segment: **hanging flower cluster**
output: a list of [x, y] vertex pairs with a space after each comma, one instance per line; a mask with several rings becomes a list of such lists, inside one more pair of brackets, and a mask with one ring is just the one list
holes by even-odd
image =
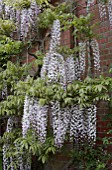
[[[88, 59], [91, 60], [91, 56], [90, 55], [92, 54], [90, 54], [92, 52], [94, 64], [92, 67], [94, 67], [94, 72], [96, 72], [100, 71], [100, 54], [99, 45], [96, 39], [92, 39], [91, 42], [80, 42], [79, 45], [79, 59], [80, 73], [80, 77], [82, 74], [83, 76], [85, 72], [86, 62], [86, 56], [88, 56]], [[90, 46], [91, 48], [91, 52], [90, 51]], [[88, 50], [88, 55], [87, 52], [87, 48]], [[89, 62], [88, 65], [89, 67]]]
[[33, 30], [34, 32], [34, 26], [36, 25], [37, 21], [37, 17], [40, 12], [40, 8], [37, 5], [36, 1], [34, 0], [31, 3], [30, 7], [28, 9], [24, 8], [20, 10], [21, 9], [15, 9], [15, 8], [11, 6], [6, 6], [8, 5], [4, 4], [3, 0], [1, 0], [0, 3], [0, 16], [1, 14], [2, 18], [7, 19], [14, 21], [14, 22], [16, 26], [16, 31], [15, 29], [16, 37], [20, 40], [25, 40], [25, 37], [26, 39], [30, 30], [30, 35]]
[[85, 134], [87, 134], [87, 138], [91, 144], [91, 141], [93, 145], [94, 144], [96, 140], [96, 117], [97, 107], [94, 105], [89, 106], [87, 109], [86, 107], [87, 113], [86, 111], [87, 115], [87, 118], [85, 114], [84, 113], [85, 118], [85, 122], [87, 122], [87, 126], [86, 124], [87, 132], [85, 129]]
[[79, 45], [79, 56], [80, 70], [81, 74], [84, 74], [85, 70], [86, 62], [86, 43], [84, 42], [80, 42]]
[[[70, 138], [77, 142], [78, 143], [83, 142], [86, 140], [90, 142], [92, 138], [93, 141], [97, 140], [96, 139], [96, 125], [95, 127], [96, 119], [96, 106], [92, 105], [88, 108], [84, 108], [80, 109], [79, 105], [75, 105], [71, 106], [71, 108], [67, 106], [63, 108], [62, 109], [61, 104], [59, 101], [55, 102], [51, 101], [49, 105], [41, 106], [40, 106], [38, 101], [37, 99], [26, 96], [24, 106], [24, 112], [22, 124], [23, 134], [24, 138], [25, 137], [29, 129], [32, 129], [33, 131], [37, 136], [38, 140], [44, 143], [46, 139], [47, 129], [47, 119], [49, 119], [49, 123], [52, 127], [54, 137], [55, 141], [55, 145], [60, 148], [63, 144], [67, 133], [70, 134]], [[51, 83], [60, 83], [65, 91], [68, 84], [73, 82], [75, 80], [80, 80], [81, 74], [85, 72], [85, 67], [86, 47], [87, 43], [80, 43], [79, 45], [80, 47], [79, 56], [80, 57], [75, 60], [73, 56], [72, 55], [65, 58], [60, 54], [57, 51], [58, 46], [59, 48], [60, 42], [60, 38], [61, 34], [60, 27], [60, 22], [59, 20], [55, 20], [53, 24], [51, 40], [50, 45], [50, 49], [46, 56], [44, 58], [43, 66], [41, 72], [41, 76], [44, 80], [46, 75], [48, 78], [48, 84]], [[98, 44], [96, 40], [92, 40], [90, 44], [93, 52], [94, 58], [95, 68], [99, 69], [99, 53]], [[46, 116], [50, 114], [50, 119]]]
[[94, 0], [87, 0], [87, 11], [89, 14], [90, 8], [93, 4], [94, 6]]
[[[10, 157], [10, 159], [6, 157], [6, 154], [10, 146], [10, 144], [8, 143], [6, 144], [4, 144], [3, 149], [3, 169], [6, 170], [8, 169], [8, 167], [12, 160], [12, 157]], [[11, 132], [12, 131], [14, 122], [12, 117], [11, 117], [8, 119], [6, 132]], [[13, 165], [11, 165], [11, 170], [14, 170]]]
[[99, 8], [100, 18], [103, 20], [107, 19], [107, 10], [108, 12], [109, 18], [110, 26], [112, 26], [112, 1], [110, 0], [108, 0], [107, 5], [107, 6], [104, 4], [105, 3], [100, 0], [99, 3]]
[[[109, 16], [110, 27], [111, 25], [112, 27], [112, 1], [110, 0], [108, 0], [107, 5], [101, 0], [99, 0], [98, 6], [99, 10], [99, 13], [101, 21], [103, 21], [107, 20], [107, 16]], [[89, 13], [91, 9], [90, 10], [91, 5], [94, 5], [94, 0], [88, 0], [87, 3], [87, 12]]]
[[24, 111], [22, 123], [22, 129], [23, 137], [25, 137], [28, 131], [28, 130], [32, 129], [34, 134], [37, 136], [39, 141], [43, 143], [45, 142], [47, 130], [47, 117], [48, 107], [46, 106], [40, 106], [37, 100], [33, 98], [28, 98], [30, 97], [26, 96], [24, 104]]
[[107, 14], [106, 5], [104, 4], [105, 3], [100, 0], [98, 6], [99, 7], [99, 11], [100, 17], [102, 21], [107, 19]]
[[88, 144], [94, 144], [96, 140], [96, 113], [97, 109], [95, 105], [92, 105], [87, 108], [82, 108], [82, 109], [77, 105], [73, 106], [72, 105], [71, 112], [70, 129], [70, 139], [75, 141], [78, 145], [78, 143], [82, 143], [83, 141], [88, 142], [90, 143]]
[[79, 139], [83, 139], [84, 136], [83, 129], [84, 131], [83, 127], [84, 129], [83, 124], [83, 113], [82, 115], [83, 111], [83, 110], [80, 109], [78, 105], [73, 105], [71, 108], [71, 113], [70, 128], [70, 136], [71, 142], [73, 140], [74, 141], [78, 144], [79, 143]]
[[94, 67], [95, 71], [100, 71], [100, 58], [99, 45], [97, 41], [98, 40], [93, 39], [90, 44], [91, 46], [94, 59]]
[[[9, 164], [10, 166], [10, 170], [15, 170], [14, 164], [15, 158], [11, 156], [9, 159], [6, 155], [6, 153], [9, 151], [10, 147], [10, 141], [6, 141], [8, 142], [5, 144], [4, 143], [3, 150], [3, 168], [4, 170], [8, 170], [9, 168]], [[31, 159], [30, 157], [26, 158], [25, 157], [26, 161], [24, 163], [24, 157], [26, 154], [26, 153], [23, 155], [19, 154], [19, 146], [16, 145], [16, 142], [15, 144], [16, 148], [18, 151], [18, 155], [16, 155], [16, 159], [18, 163], [17, 164], [17, 168], [20, 170], [31, 170]], [[10, 117], [7, 122], [7, 126], [6, 131], [7, 132], [9, 133], [13, 131], [13, 130], [16, 126], [16, 117], [12, 116], [14, 117]]]
[[4, 83], [4, 88], [3, 88], [1, 93], [2, 97], [3, 100], [7, 95], [7, 91], [8, 93], [7, 89], [7, 85], [8, 84]]
[[[109, 22], [111, 27], [112, 25], [112, 1], [110, 0], [107, 1], [107, 5], [101, 0], [99, 0], [98, 3], [99, 13], [101, 21], [103, 21], [107, 20], [108, 17], [106, 16], [109, 16]], [[94, 5], [94, 0], [88, 0], [87, 2], [87, 6], [86, 10], [87, 8], [87, 13], [89, 13], [91, 9], [91, 6]]]
[[69, 124], [70, 116], [70, 112], [68, 107], [62, 108], [61, 107], [59, 102], [54, 103], [53, 101], [51, 104], [51, 117], [52, 119], [51, 124], [53, 128], [53, 134], [55, 138], [55, 144], [57, 147], [61, 147], [63, 145], [65, 138], [65, 136], [67, 132]]
[[[95, 135], [96, 133], [95, 126], [93, 126], [94, 122], [96, 121], [95, 116], [96, 118], [96, 110], [91, 105], [87, 110], [86, 108], [80, 109], [79, 106], [74, 105], [70, 108], [66, 107], [63, 110], [60, 106], [60, 102], [56, 102], [56, 103], [52, 102], [51, 105], [50, 111], [51, 115], [51, 123], [53, 128], [53, 132], [55, 140], [55, 144], [60, 147], [63, 145], [66, 133], [70, 131], [70, 138], [74, 140], [79, 143], [79, 142], [83, 142], [85, 139], [85, 133], [86, 135], [86, 140], [88, 139], [90, 142], [89, 138], [95, 141], [96, 137]], [[86, 43], [81, 43], [79, 44], [80, 50], [79, 55], [79, 59], [74, 60], [73, 56], [69, 56], [65, 60], [64, 57], [56, 52], [56, 46], [60, 45], [60, 29], [59, 22], [60, 21], [56, 20], [53, 25], [50, 50], [46, 57], [44, 58], [44, 62], [41, 74], [44, 79], [46, 74], [49, 78], [49, 82], [60, 82], [65, 90], [67, 89], [65, 88], [66, 84], [71, 83], [75, 80], [80, 80], [81, 73], [84, 73], [85, 69], [86, 46]], [[93, 50], [93, 54], [95, 59], [95, 66], [96, 68], [96, 64], [99, 68], [99, 61], [97, 64], [96, 62], [97, 59], [99, 59], [99, 55], [98, 50], [95, 52], [96, 48], [98, 48], [98, 46], [97, 41], [93, 40], [91, 44]], [[85, 120], [85, 116], [86, 114], [86, 118]], [[88, 128], [88, 133], [87, 131]]]
[[67, 57], [65, 61], [66, 73], [66, 78], [67, 84], [71, 83], [75, 80], [78, 80], [80, 76], [79, 64], [78, 60], [76, 58], [77, 61], [74, 61], [74, 57], [72, 55], [68, 57]]
[[30, 97], [29, 99], [27, 95], [25, 98], [24, 105], [24, 111], [22, 123], [22, 131], [23, 137], [25, 137], [27, 133], [30, 128], [30, 115], [29, 110], [30, 100], [31, 102]]
[[[44, 63], [43, 65], [41, 74], [42, 78], [45, 78], [45, 75], [47, 75], [49, 80], [48, 79], [48, 83], [53, 82], [51, 83], [55, 83], [59, 82], [61, 84], [65, 91], [66, 91], [66, 88], [67, 84], [73, 82], [73, 80], [77, 79], [76, 70], [78, 70], [77, 65], [74, 61], [74, 60], [73, 56], [70, 56], [65, 59], [64, 58], [64, 57], [57, 52], [57, 49], [60, 44], [61, 31], [60, 30], [60, 22], [59, 20], [55, 20], [53, 25], [52, 32], [50, 47], [49, 53], [47, 55], [44, 59]], [[53, 101], [50, 105], [51, 119], [51, 124], [53, 129], [53, 133], [55, 140], [55, 145], [59, 147], [60, 147], [63, 145], [68, 128], [69, 124], [70, 116], [70, 112], [68, 107], [62, 108], [61, 107], [59, 102], [54, 103]]]
[[108, 2], [108, 8], [109, 18], [110, 24], [112, 27], [112, 1], [110, 0]]

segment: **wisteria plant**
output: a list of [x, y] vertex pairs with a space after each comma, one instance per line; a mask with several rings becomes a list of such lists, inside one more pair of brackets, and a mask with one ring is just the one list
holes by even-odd
[[[112, 78], [100, 76], [100, 54], [98, 42], [94, 35], [93, 29], [94, 25], [90, 25], [91, 19], [91, 15], [76, 17], [72, 12], [70, 13], [70, 7], [68, 4], [64, 3], [56, 7], [48, 4], [47, 1], [37, 1], [20, 1], [20, 4], [15, 4], [8, 7], [8, 2], [0, 1], [0, 14], [2, 17], [1, 23], [0, 38], [1, 45], [0, 50], [0, 98], [0, 119], [7, 121], [6, 131], [0, 138], [0, 143], [2, 147], [3, 161], [4, 170], [8, 169], [13, 170], [17, 169], [22, 170], [31, 170], [32, 155], [36, 156], [38, 160], [44, 164], [49, 158], [50, 155], [60, 151], [66, 140], [80, 146], [87, 142], [88, 145], [93, 147], [96, 142], [96, 125], [97, 103], [102, 100], [111, 102], [110, 92], [112, 89]], [[36, 74], [32, 76], [31, 74], [31, 68], [34, 63], [30, 64], [24, 64], [24, 59], [19, 64], [15, 58], [14, 63], [10, 61], [12, 56], [12, 58], [22, 54], [24, 46], [28, 51], [29, 45], [28, 39], [31, 40], [33, 36], [37, 37], [35, 30], [38, 26], [38, 29], [50, 29], [51, 38], [48, 52], [46, 54], [37, 65], [38, 69]], [[74, 37], [78, 39], [78, 42], [73, 49], [68, 49], [64, 47], [61, 47], [61, 31], [64, 30], [74, 28], [75, 28], [73, 33]], [[39, 54], [38, 52], [32, 55], [39, 62]], [[88, 66], [86, 66], [86, 56], [88, 59]], [[42, 2], [46, 2], [45, 6], [42, 7]], [[91, 58], [95, 62], [91, 63]], [[83, 80], [81, 79], [87, 77]]]

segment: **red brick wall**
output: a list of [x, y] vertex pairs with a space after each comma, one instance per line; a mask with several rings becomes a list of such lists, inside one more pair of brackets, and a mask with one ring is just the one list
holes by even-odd
[[[103, 20], [101, 20], [99, 12], [98, 3], [96, 3], [96, 0], [94, 1], [94, 5], [91, 5], [90, 9], [90, 13], [91, 13], [94, 15], [92, 23], [99, 23], [95, 30], [94, 30], [97, 36], [97, 38], [99, 45], [100, 50], [101, 64], [101, 72], [103, 75], [112, 76], [112, 75], [109, 75], [108, 71], [112, 66], [112, 29], [110, 25], [108, 14], [108, 11], [107, 14], [107, 18]], [[112, 123], [108, 119], [107, 121], [103, 121], [104, 116], [108, 114], [112, 114], [112, 110], [109, 110], [107, 105], [105, 102], [101, 102], [99, 105], [98, 109], [97, 118], [97, 137], [100, 138], [100, 137], [102, 138], [106, 136], [109, 129], [108, 124], [108, 123]], [[87, 15], [86, 4], [86, 0], [77, 0], [77, 5], [78, 5], [76, 9], [77, 16], [83, 15]], [[109, 149], [112, 153], [112, 146], [109, 146]], [[98, 143], [100, 143], [99, 140]]]

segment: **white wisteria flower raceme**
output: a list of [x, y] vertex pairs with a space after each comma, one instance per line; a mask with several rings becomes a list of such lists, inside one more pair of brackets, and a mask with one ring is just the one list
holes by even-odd
[[0, 14], [1, 18], [8, 19], [12, 21], [14, 21], [14, 22], [16, 26], [16, 30], [14, 31], [16, 34], [16, 38], [20, 39], [21, 40], [25, 40], [29, 35], [29, 31], [30, 33], [30, 37], [31, 35], [32, 29], [34, 32], [34, 27], [37, 26], [37, 19], [38, 15], [40, 12], [40, 8], [37, 4], [35, 0], [32, 1], [30, 6], [27, 10], [27, 8], [20, 9], [16, 9], [12, 6], [9, 6], [5, 4], [3, 0], [0, 0]]
[[30, 106], [30, 111], [29, 109], [30, 116], [30, 120], [31, 126], [35, 133], [38, 138], [38, 140], [42, 143], [44, 143], [46, 139], [47, 131], [47, 117], [48, 107], [46, 105], [42, 106], [40, 106], [38, 101], [36, 99], [32, 99], [33, 104], [31, 105]]
[[[6, 170], [7, 170], [9, 165], [11, 164], [12, 158], [11, 156], [9, 160], [9, 158], [7, 158], [6, 154], [10, 146], [10, 145], [9, 141], [8, 143], [3, 145], [3, 169]], [[6, 132], [11, 132], [12, 131], [14, 122], [12, 117], [10, 117], [7, 122], [7, 125]], [[11, 170], [14, 170], [12, 164], [11, 166]]]
[[57, 49], [60, 44], [61, 36], [60, 23], [60, 22], [58, 19], [54, 21], [51, 34], [51, 38], [49, 51], [51, 52], [53, 52], [51, 51], [56, 52]]
[[60, 103], [58, 102], [52, 102], [51, 105], [51, 114], [52, 122], [53, 130], [53, 134], [55, 138], [55, 145], [59, 147], [62, 147], [65, 140], [65, 136], [67, 132], [70, 120], [70, 111], [68, 107], [62, 108], [60, 107]]
[[90, 10], [91, 6], [95, 5], [94, 4], [94, 0], [87, 0], [87, 5], [86, 9], [88, 13], [89, 13], [91, 9]]
[[[10, 141], [6, 141], [8, 142], [3, 146], [3, 166], [4, 170], [7, 170], [10, 165], [10, 170], [15, 170], [14, 164], [15, 158], [11, 156], [10, 158], [7, 158], [6, 154], [10, 147]], [[24, 157], [26, 153], [23, 155], [24, 154], [20, 154], [16, 155], [16, 159], [17, 165], [16, 165], [19, 170], [30, 170], [31, 168], [31, 161], [32, 160], [28, 161], [29, 158], [27, 158], [26, 162], [22, 161], [24, 160]], [[15, 116], [13, 116], [9, 118], [7, 122], [7, 127], [6, 132], [10, 133], [16, 126], [16, 122], [17, 120]], [[15, 145], [17, 148], [19, 154], [19, 148], [20, 150], [19, 145], [18, 147], [15, 143]]]
[[86, 42], [80, 42], [79, 45], [79, 60], [80, 70], [81, 74], [84, 74], [85, 73], [86, 61]]
[[[63, 56], [57, 52], [57, 49], [60, 44], [60, 38], [61, 34], [60, 27], [60, 22], [59, 20], [55, 20], [53, 24], [51, 39], [49, 52], [47, 54], [44, 59], [44, 63], [42, 68], [41, 75], [42, 78], [45, 78], [45, 74], [48, 78], [48, 83], [55, 83], [59, 82], [66, 91], [67, 80], [67, 76], [66, 73], [67, 65], [65, 61]], [[59, 147], [61, 147], [64, 142], [65, 137], [68, 126], [69, 119], [69, 115], [68, 108], [63, 109], [60, 107], [60, 103], [58, 101], [55, 103], [53, 102], [49, 105], [51, 106], [50, 111], [51, 112], [50, 114], [52, 121], [51, 119], [51, 124], [53, 128], [53, 132], [55, 140], [55, 145]], [[73, 67], [72, 68], [73, 70]]]
[[[76, 78], [77, 80], [77, 75], [75, 74], [76, 72], [77, 66], [75, 64], [74, 58], [71, 54], [71, 56], [67, 57], [65, 61], [66, 73], [66, 78], [67, 84], [72, 83]], [[78, 64], [78, 63], [77, 62], [77, 64]]]
[[95, 144], [96, 140], [96, 117], [97, 107], [95, 105], [91, 105], [86, 109], [87, 111], [87, 115], [88, 113], [87, 118], [88, 116], [88, 120], [87, 123], [88, 121], [87, 127], [87, 131], [88, 139], [90, 143]]
[[83, 119], [83, 110], [81, 109], [80, 108], [78, 105], [73, 105], [71, 108], [71, 112], [70, 127], [70, 140], [76, 142], [78, 144], [80, 141], [80, 139], [83, 139], [84, 135]]
[[106, 4], [100, 0], [99, 1], [98, 5], [99, 9], [99, 12], [101, 21], [103, 21], [107, 19], [107, 15]]
[[24, 111], [22, 123], [22, 129], [23, 137], [25, 137], [28, 131], [28, 130], [32, 129], [33, 132], [37, 137], [40, 142], [44, 143], [46, 139], [47, 129], [47, 112], [48, 108], [45, 104], [45, 106], [40, 106], [38, 101], [37, 99], [26, 96], [24, 106]]
[[73, 106], [72, 106], [71, 110], [72, 114], [71, 112], [70, 130], [70, 139], [75, 141], [78, 145], [78, 143], [89, 142], [89, 144], [95, 144], [96, 138], [96, 115], [97, 109], [95, 105], [91, 105], [87, 108], [81, 108], [77, 105]]
[[112, 1], [110, 0], [108, 2], [108, 3], [107, 7], [108, 5], [108, 9], [109, 19], [110, 25], [112, 28]]
[[24, 106], [24, 112], [22, 120], [22, 131], [23, 137], [25, 137], [27, 133], [30, 128], [30, 115], [29, 110], [31, 99], [27, 96], [25, 97]]
[[93, 39], [90, 44], [92, 49], [94, 60], [94, 67], [95, 71], [100, 71], [100, 54], [99, 45], [97, 41], [98, 40]]

